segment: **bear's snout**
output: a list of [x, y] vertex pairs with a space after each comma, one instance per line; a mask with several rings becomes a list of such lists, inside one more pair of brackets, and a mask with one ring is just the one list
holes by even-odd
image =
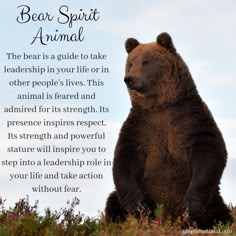
[[133, 78], [129, 76], [125, 76], [124, 81], [126, 84], [128, 88], [132, 88], [133, 86]]

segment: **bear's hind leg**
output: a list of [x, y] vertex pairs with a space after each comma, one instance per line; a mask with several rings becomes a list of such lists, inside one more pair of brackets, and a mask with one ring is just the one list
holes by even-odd
[[213, 196], [213, 197], [210, 204], [209, 205], [206, 210], [203, 217], [198, 217], [200, 218], [196, 220], [197, 222], [198, 227], [202, 229], [209, 229], [213, 228], [213, 226], [221, 222], [221, 223], [226, 224], [230, 224], [233, 222], [233, 218], [231, 214], [230, 213], [230, 209], [227, 207], [219, 193], [218, 193]]
[[121, 222], [125, 220], [125, 211], [121, 209], [121, 208], [118, 196], [116, 190], [109, 195], [109, 196], [106, 202], [105, 213], [105, 218], [107, 222]]

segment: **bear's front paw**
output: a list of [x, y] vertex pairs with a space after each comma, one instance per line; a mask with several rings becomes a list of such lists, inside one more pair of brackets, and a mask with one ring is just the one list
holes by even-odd
[[132, 214], [138, 215], [142, 214], [146, 214], [149, 210], [147, 205], [142, 194], [138, 193], [134, 194], [128, 194], [124, 197], [122, 202], [121, 205], [124, 210]]
[[148, 209], [147, 205], [143, 202], [144, 203], [139, 202], [137, 208], [135, 209], [139, 212], [144, 212], [148, 211]]
[[199, 197], [190, 196], [186, 196], [184, 200], [184, 210], [188, 212], [190, 215], [191, 216], [198, 217], [204, 214], [204, 213], [206, 209], [206, 208], [202, 202], [200, 201]]
[[138, 203], [135, 209], [129, 213], [136, 215], [134, 216], [138, 217], [145, 215], [149, 215], [150, 214], [150, 210], [145, 202], [144, 201], [142, 202], [138, 202]]

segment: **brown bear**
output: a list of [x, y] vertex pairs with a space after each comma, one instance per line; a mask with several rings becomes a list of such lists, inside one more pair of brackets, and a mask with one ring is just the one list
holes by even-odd
[[106, 219], [114, 221], [119, 220], [124, 220], [128, 212], [138, 215], [141, 208], [151, 212], [161, 203], [164, 207], [164, 217], [170, 217], [174, 221], [185, 212], [189, 213], [191, 221], [196, 222], [199, 228], [212, 228], [215, 223], [221, 222], [225, 223], [232, 222], [232, 217], [220, 194], [219, 184], [224, 169], [226, 165], [227, 153], [223, 137], [206, 105], [199, 95], [194, 82], [186, 64], [176, 51], [169, 33], [162, 33], [157, 38], [156, 42], [141, 45], [135, 38], [129, 38], [125, 45], [128, 56], [126, 64], [126, 72], [124, 80], [127, 86], [132, 105], [131, 110], [121, 129], [115, 152], [113, 166], [113, 177], [116, 190], [108, 197], [105, 210]]

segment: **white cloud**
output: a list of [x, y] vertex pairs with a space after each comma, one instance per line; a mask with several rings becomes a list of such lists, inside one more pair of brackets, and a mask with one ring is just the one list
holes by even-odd
[[[145, 5], [133, 11], [124, 11], [122, 17], [118, 18], [111, 18], [109, 22], [103, 22], [107, 27], [102, 28], [118, 34], [130, 34], [146, 36], [154, 33], [154, 35], [163, 31], [169, 31], [180, 36], [182, 34], [182, 39], [191, 37], [191, 42], [189, 43], [197, 42], [197, 45], [202, 42], [201, 46], [206, 41], [212, 39], [210, 35], [215, 33], [222, 37], [218, 38], [214, 38], [214, 42], [222, 39], [226, 46], [228, 41], [232, 45], [231, 39], [229, 35], [236, 35], [232, 30], [234, 26], [235, 15], [234, 11], [236, 4], [233, 0], [226, 3], [222, 1], [208, 1], [200, 4], [196, 1], [191, 1], [185, 0], [180, 2], [167, 0], [168, 1], [157, 1]], [[190, 29], [191, 31], [191, 35], [189, 35]]]
[[230, 159], [232, 159], [230, 158], [236, 159], [236, 145], [235, 147], [236, 139], [236, 118], [222, 118], [218, 120], [218, 125], [222, 132], [225, 139], [226, 146], [228, 151], [228, 155]]
[[236, 197], [236, 193], [234, 190], [236, 174], [235, 173], [236, 163], [236, 159], [231, 159], [229, 158], [227, 165], [224, 171], [223, 177], [221, 183], [221, 192], [224, 199], [227, 204], [232, 203], [235, 207], [236, 202], [235, 201]]
[[[213, 91], [217, 89], [217, 93], [219, 89], [221, 91], [224, 89], [229, 89], [236, 86], [236, 80], [233, 78], [236, 73], [233, 68], [228, 68], [232, 71], [227, 71], [227, 67], [225, 70], [223, 66], [219, 68], [218, 62], [216, 63], [213, 59], [212, 61], [208, 60], [198, 60], [196, 59], [190, 63], [187, 64], [189, 64], [189, 68], [197, 84], [208, 89], [209, 92]], [[222, 96], [222, 93], [218, 94]]]

